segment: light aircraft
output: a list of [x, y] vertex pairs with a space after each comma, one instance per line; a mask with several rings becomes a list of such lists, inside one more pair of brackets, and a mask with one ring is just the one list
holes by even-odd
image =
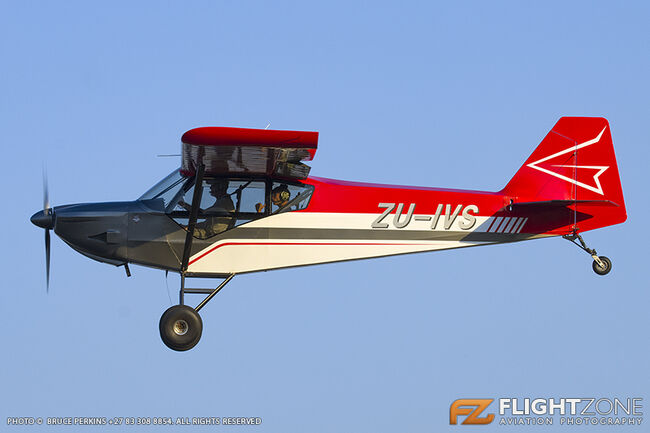
[[[608, 122], [605, 118], [562, 117], [502, 190], [493, 192], [370, 184], [311, 177], [305, 161], [312, 160], [317, 148], [318, 132], [310, 132], [214, 127], [195, 128], [182, 135], [182, 165], [134, 201], [64, 205], [50, 208], [45, 191], [44, 209], [33, 215], [30, 221], [45, 230], [47, 282], [49, 287], [50, 229], [79, 253], [101, 262], [124, 267], [128, 277], [131, 263], [180, 273], [180, 303], [166, 310], [159, 321], [160, 337], [169, 348], [182, 352], [196, 346], [202, 334], [202, 320], [198, 313], [236, 274], [315, 264], [561, 236], [579, 246], [593, 258], [593, 271], [602, 276], [612, 269], [611, 261], [586, 245], [580, 233], [626, 221], [626, 210]], [[215, 289], [186, 288], [186, 278], [223, 278]], [[184, 304], [188, 292], [208, 295], [194, 308]]]

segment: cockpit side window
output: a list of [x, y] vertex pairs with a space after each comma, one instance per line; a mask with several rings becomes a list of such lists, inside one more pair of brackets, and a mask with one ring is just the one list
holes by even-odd
[[[202, 190], [197, 219], [193, 235], [199, 239], [206, 239], [240, 225], [272, 214], [305, 209], [310, 201], [314, 186], [257, 178], [249, 179], [214, 177], [204, 179], [201, 185]], [[159, 200], [166, 213], [180, 226], [187, 230], [195, 187], [193, 178], [185, 178], [175, 171], [142, 196], [141, 200]]]
[[[200, 239], [206, 239], [249, 221], [265, 216], [265, 212], [260, 209], [259, 203], [265, 203], [266, 180], [245, 180], [221, 178], [210, 178], [204, 180], [202, 184], [203, 188], [199, 212], [193, 235]], [[188, 225], [194, 191], [193, 184], [176, 197], [168, 210], [170, 217], [185, 229]]]

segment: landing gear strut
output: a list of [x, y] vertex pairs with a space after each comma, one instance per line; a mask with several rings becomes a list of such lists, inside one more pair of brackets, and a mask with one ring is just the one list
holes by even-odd
[[[606, 275], [611, 271], [612, 267], [612, 262], [608, 257], [604, 256], [598, 256], [596, 250], [588, 248], [581, 235], [576, 232], [568, 235], [564, 235], [563, 238], [568, 240], [583, 250], [590, 254], [593, 259], [592, 267], [595, 273], [599, 275]], [[579, 243], [575, 241], [577, 239]]]
[[[200, 340], [202, 333], [202, 320], [198, 312], [202, 308], [233, 278], [235, 274], [230, 274], [216, 289], [185, 288], [185, 275], [181, 275], [180, 304], [171, 307], [164, 312], [160, 320], [159, 327], [161, 338], [165, 345], [173, 350], [180, 351], [186, 351], [194, 347]], [[200, 294], [209, 294], [195, 309], [184, 304], [184, 295], [187, 293]]]
[[[194, 347], [200, 339], [202, 332], [202, 319], [197, 312], [210, 301], [234, 276], [234, 274], [227, 275], [224, 281], [215, 289], [193, 289], [185, 287], [185, 279], [190, 276], [187, 272], [193, 240], [193, 235], [200, 207], [203, 188], [201, 188], [205, 168], [204, 164], [199, 164], [194, 179], [194, 189], [191, 207], [180, 270], [181, 283], [179, 299], [179, 304], [170, 308], [162, 315], [159, 325], [160, 334], [163, 341], [170, 349], [178, 351], [185, 351]], [[209, 295], [195, 308], [184, 305], [184, 293], [201, 293]]]

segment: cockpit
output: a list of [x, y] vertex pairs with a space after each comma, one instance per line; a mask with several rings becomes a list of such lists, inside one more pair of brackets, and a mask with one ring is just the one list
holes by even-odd
[[[193, 235], [198, 239], [206, 239], [245, 223], [274, 214], [299, 210], [307, 208], [314, 187], [295, 181], [282, 181], [261, 177], [248, 178], [244, 177], [205, 177], [202, 182], [202, 190], [198, 216]], [[182, 176], [179, 170], [175, 170], [142, 195], [138, 200], [145, 201], [149, 207], [163, 212], [184, 229], [187, 230], [195, 187], [195, 178]]]

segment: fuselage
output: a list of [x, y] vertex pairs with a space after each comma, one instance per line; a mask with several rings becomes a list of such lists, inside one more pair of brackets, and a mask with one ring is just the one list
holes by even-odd
[[[559, 213], [554, 209], [552, 218], [542, 212], [510, 207], [512, 198], [498, 192], [489, 192], [358, 183], [311, 177], [301, 183], [314, 188], [304, 208], [265, 214], [241, 224], [206, 239], [193, 239], [187, 274], [223, 275], [297, 266], [516, 241], [569, 233], [576, 213], [568, 209]], [[116, 265], [131, 263], [174, 271], [180, 270], [186, 235], [186, 229], [155, 198], [127, 202], [95, 203], [61, 206], [55, 207], [53, 228], [56, 234], [77, 251], [96, 260]]]

